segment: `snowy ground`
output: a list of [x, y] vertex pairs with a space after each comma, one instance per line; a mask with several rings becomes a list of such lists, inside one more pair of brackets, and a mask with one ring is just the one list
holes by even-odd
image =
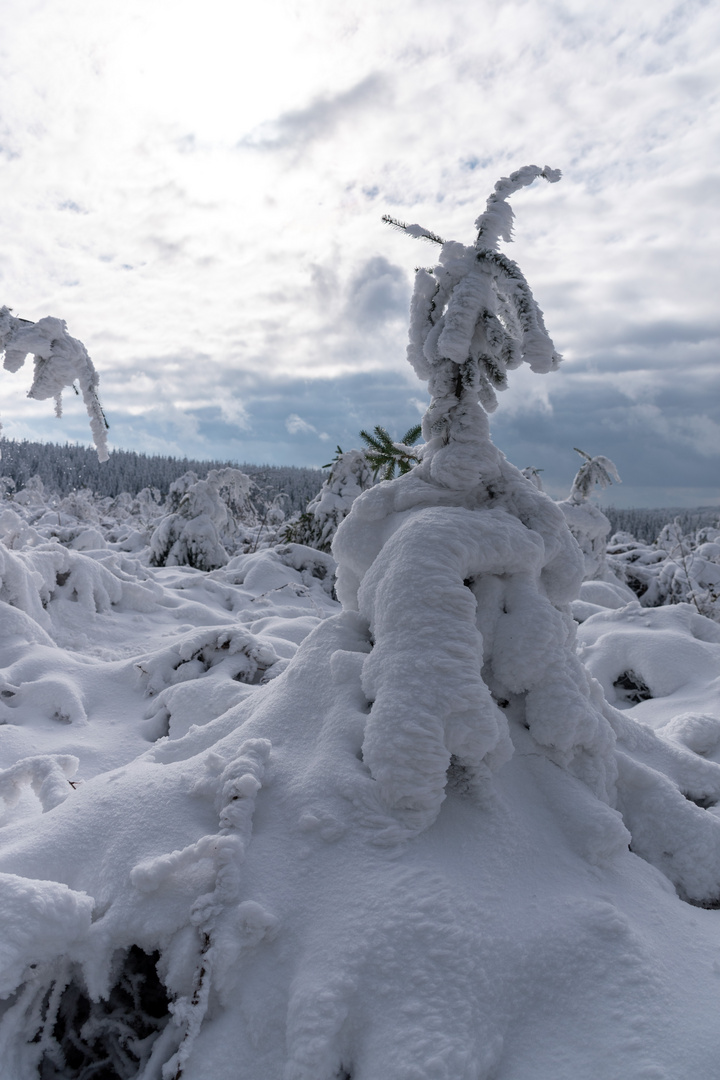
[[[104, 1052], [113, 1064], [102, 1076], [185, 1077], [197, 1080], [479, 1080], [678, 1080], [719, 1075], [720, 913], [685, 903], [657, 868], [607, 838], [606, 825], [583, 785], [539, 752], [528, 731], [510, 721], [515, 754], [497, 773], [493, 796], [484, 801], [450, 789], [436, 822], [402, 844], [392, 834], [397, 823], [374, 797], [360, 750], [369, 707], [359, 676], [370, 647], [366, 622], [333, 600], [331, 558], [295, 544], [235, 557], [223, 569], [157, 568], [111, 544], [77, 550], [56, 542], [2, 549], [0, 791], [6, 802], [0, 835], [0, 885], [6, 933], [0, 945], [3, 1077], [91, 1077]], [[707, 759], [720, 760], [720, 627], [684, 605], [647, 610], [605, 583], [591, 582], [578, 605], [580, 656], [611, 702]], [[162, 954], [159, 970], [176, 1016], [136, 1045], [137, 1031], [111, 1034], [117, 1014], [95, 1016], [96, 1032], [84, 1030], [90, 1056], [71, 1056], [48, 994], [79, 986], [93, 998], [107, 993], [130, 946]]]

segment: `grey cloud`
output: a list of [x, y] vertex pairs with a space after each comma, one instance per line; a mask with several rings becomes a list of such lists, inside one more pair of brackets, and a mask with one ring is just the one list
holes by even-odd
[[[546, 490], [555, 497], [566, 496], [579, 463], [572, 447], [579, 446], [589, 453], [608, 455], [616, 464], [624, 483], [611, 489], [602, 501], [619, 506], [673, 506], [690, 499], [690, 505], [718, 503], [718, 455], [720, 451], [720, 395], [708, 395], [688, 384], [677, 389], [669, 384], [652, 402], [633, 402], [603, 377], [576, 379], [561, 371], [552, 379], [552, 411], [505, 410], [503, 396], [491, 421], [494, 441], [516, 466], [539, 466]], [[417, 401], [427, 402], [424, 387], [399, 369], [358, 373], [333, 378], [287, 379], [258, 378], [251, 372], [236, 372], [232, 389], [247, 418], [245, 427], [231, 421], [218, 406], [182, 411], [162, 408], [143, 416], [110, 409], [112, 444], [141, 450], [241, 462], [321, 466], [328, 461], [328, 447], [340, 444], [345, 450], [358, 445], [360, 428], [381, 424], [398, 437], [418, 419]], [[44, 439], [87, 441], [86, 417], [68, 401], [68, 416], [56, 423], [45, 414], [23, 418], [22, 437], [31, 437], [34, 430]], [[301, 417], [304, 424], [288, 432], [288, 414]], [[11, 418], [8, 434], [16, 434]]]
[[240, 142], [239, 146], [260, 150], [281, 150], [289, 148], [299, 149], [313, 141], [331, 134], [339, 124], [367, 108], [388, 100], [391, 96], [391, 85], [385, 76], [376, 73], [366, 77], [349, 89], [333, 96], [320, 96], [304, 108], [286, 111], [273, 121], [265, 124]]
[[360, 267], [351, 280], [346, 305], [346, 314], [351, 321], [360, 324], [379, 324], [394, 318], [407, 319], [410, 296], [410, 288], [406, 273], [401, 267], [391, 263], [383, 256], [376, 256], [369, 259]]
[[677, 343], [690, 343], [695, 344], [713, 340], [717, 343], [720, 339], [720, 324], [714, 323], [682, 322], [678, 320], [655, 320], [655, 321], [617, 329], [606, 338], [607, 344], [634, 344], [650, 346], [661, 345], [665, 346]]

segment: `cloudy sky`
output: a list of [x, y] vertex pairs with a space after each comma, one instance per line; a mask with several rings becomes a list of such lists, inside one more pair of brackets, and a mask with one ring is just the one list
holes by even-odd
[[[496, 180], [526, 163], [563, 169], [560, 185], [536, 184], [514, 196], [515, 242], [505, 248], [524, 270], [565, 363], [551, 376], [517, 370], [492, 422], [495, 441], [516, 465], [542, 467], [546, 489], [562, 496], [580, 462], [572, 447], [613, 458], [624, 481], [606, 502], [643, 506], [720, 504], [720, 7], [711, 1], [626, 0], [442, 0], [262, 0], [0, 0], [0, 300], [26, 319], [58, 315], [87, 346], [98, 368], [113, 446], [162, 453], [257, 462], [323, 465], [336, 448], [357, 445], [359, 428], [381, 423], [398, 436], [419, 418], [428, 398], [405, 359], [407, 312], [415, 265], [432, 262], [434, 250], [381, 225], [385, 212], [470, 244], [474, 222]], [[88, 441], [86, 419], [73, 399], [58, 422], [46, 403], [28, 401], [29, 371], [2, 375], [0, 408], [6, 436]]]

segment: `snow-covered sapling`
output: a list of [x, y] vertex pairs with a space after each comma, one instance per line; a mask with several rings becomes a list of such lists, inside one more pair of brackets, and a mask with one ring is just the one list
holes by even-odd
[[160, 566], [187, 565], [203, 570], [211, 570], [225, 565], [229, 559], [226, 545], [231, 543], [242, 524], [255, 525], [256, 513], [249, 498], [253, 483], [247, 475], [234, 468], [210, 470], [205, 480], [199, 480], [194, 472], [188, 472], [171, 486], [167, 503], [170, 512], [160, 521], [151, 537], [151, 565]]
[[[493, 776], [517, 748], [540, 754], [582, 782], [588, 793], [580, 842], [590, 860], [601, 859], [628, 846], [661, 868], [686, 898], [720, 903], [720, 823], [687, 800], [700, 789], [720, 798], [720, 768], [674, 748], [609, 705], [575, 653], [576, 628], [568, 604], [577, 596], [585, 571], [584, 559], [565, 522], [562, 509], [505, 459], [490, 440], [486, 409], [495, 408], [494, 388], [504, 388], [507, 370], [525, 361], [537, 372], [552, 372], [560, 362], [526, 281], [517, 266], [496, 250], [499, 237], [509, 239], [512, 216], [506, 197], [539, 177], [557, 181], [557, 171], [529, 166], [500, 181], [478, 220], [475, 246], [447, 243], [419, 226], [401, 226], [411, 235], [442, 243], [439, 264], [430, 271], [418, 270], [411, 308], [409, 358], [421, 378], [427, 379], [432, 399], [422, 423], [426, 444], [421, 462], [412, 472], [361, 494], [337, 533], [332, 551], [338, 563], [337, 593], [344, 607], [357, 610], [368, 622], [374, 647], [363, 664], [362, 686], [371, 705], [361, 751], [382, 799], [409, 835], [432, 824], [450, 787], [488, 797]], [[576, 499], [616, 472], [607, 459], [588, 459], [574, 490]], [[690, 837], [702, 834], [709, 861], [701, 870], [691, 856]]]
[[600, 509], [589, 501], [596, 487], [604, 490], [614, 482], [621, 483], [620, 478], [613, 461], [601, 455], [593, 457], [576, 447], [576, 451], [584, 460], [574, 479], [569, 497], [559, 503], [569, 528], [579, 545], [585, 560], [584, 580], [598, 580], [609, 577], [615, 579], [605, 560], [607, 538], [611, 529], [610, 522]]
[[364, 451], [355, 449], [343, 452], [338, 446], [337, 456], [330, 464], [330, 472], [318, 493], [308, 504], [305, 512], [289, 522], [283, 534], [283, 539], [287, 542], [299, 543], [328, 553], [338, 527], [350, 511], [355, 499], [374, 483], [372, 465]]

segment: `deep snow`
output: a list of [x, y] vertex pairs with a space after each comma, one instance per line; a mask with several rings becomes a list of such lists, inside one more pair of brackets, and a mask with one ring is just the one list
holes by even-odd
[[[480, 800], [450, 789], [434, 824], [399, 844], [389, 834], [399, 823], [378, 799], [359, 756], [368, 715], [361, 668], [370, 651], [366, 621], [332, 601], [307, 548], [258, 551], [208, 575], [190, 568], [150, 569], [137, 562], [135, 593], [103, 610], [94, 593], [51, 598], [39, 623], [3, 602], [2, 794], [12, 802], [17, 789], [7, 783], [19, 760], [35, 759], [27, 778], [39, 777], [43, 759], [75, 756], [79, 763], [63, 802], [47, 810], [28, 782], [6, 811], [1, 837], [3, 1044], [4, 1076], [36, 1078], [38, 1059], [51, 1060], [51, 1042], [29, 1042], [46, 987], [82, 973], [92, 994], [107, 992], [113, 954], [134, 945], [162, 953], [160, 971], [181, 1022], [197, 976], [203, 931], [215, 926], [209, 997], [182, 1075], [206, 1080], [352, 1077], [357, 1080], [481, 1077], [511, 1080], [713, 1077], [717, 1067], [720, 976], [720, 912], [687, 905], [655, 867], [624, 848], [602, 854], [603, 819], [584, 785], [542, 755], [526, 729], [510, 723], [515, 755], [496, 772], [493, 793]], [[626, 710], [710, 760], [717, 760], [720, 734], [717, 712], [720, 630], [684, 605], [645, 611], [633, 602], [592, 615], [580, 627], [581, 655], [613, 701], [613, 681], [630, 664], [654, 697]], [[154, 1077], [179, 1046], [180, 1023], [154, 1043], [160, 1052], [142, 1075]], [[74, 556], [86, 571], [98, 564], [91, 551]], [[136, 601], [146, 589], [154, 598], [151, 608]]]

